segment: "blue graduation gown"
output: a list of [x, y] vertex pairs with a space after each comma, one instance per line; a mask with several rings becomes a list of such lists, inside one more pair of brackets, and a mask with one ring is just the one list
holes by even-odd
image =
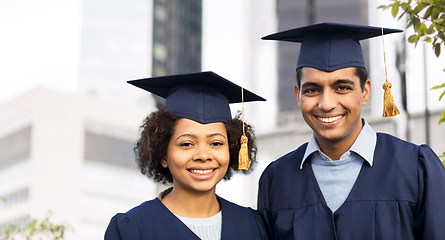
[[[151, 239], [162, 240], [182, 239], [199, 240], [200, 238], [191, 231], [185, 224], [166, 208], [160, 200], [158, 198], [145, 202], [124, 214], [120, 213], [114, 216], [111, 220], [105, 234], [105, 240], [147, 240]], [[237, 239], [267, 239], [267, 236], [261, 215], [255, 210], [237, 205], [222, 198], [218, 197], [220, 203], [222, 214], [222, 240]]]
[[347, 240], [422, 240], [445, 240], [445, 170], [439, 159], [429, 147], [425, 145], [418, 146], [404, 141], [387, 134], [378, 133], [375, 153], [372, 168], [369, 164], [364, 163], [354, 186], [342, 206], [334, 213], [329, 209], [319, 188], [312, 170], [310, 161], [306, 161], [302, 169], [300, 167], [307, 143], [270, 164], [263, 173], [259, 184], [258, 209], [263, 215], [270, 239], [276, 239], [285, 240], [289, 239], [308, 240], [315, 239], [332, 240], [336, 239]]

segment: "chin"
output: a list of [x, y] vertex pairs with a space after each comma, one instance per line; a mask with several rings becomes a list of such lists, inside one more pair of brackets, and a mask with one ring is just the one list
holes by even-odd
[[207, 192], [214, 191], [216, 188], [216, 184], [214, 185], [204, 185], [196, 186], [192, 188], [194, 190], [192, 191], [201, 192]]
[[338, 142], [342, 141], [345, 137], [340, 133], [320, 133], [322, 134], [318, 134], [321, 138], [322, 139], [329, 142]]

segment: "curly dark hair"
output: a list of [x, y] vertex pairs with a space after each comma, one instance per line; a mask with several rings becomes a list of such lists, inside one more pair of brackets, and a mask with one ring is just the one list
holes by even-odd
[[[147, 177], [152, 178], [157, 182], [168, 183], [173, 183], [173, 178], [169, 169], [162, 166], [161, 162], [166, 157], [169, 142], [174, 132], [176, 122], [182, 118], [176, 116], [170, 111], [164, 109], [160, 109], [147, 116], [140, 128], [142, 131], [140, 137], [134, 149], [136, 154], [136, 160], [142, 174], [147, 175]], [[236, 116], [228, 121], [225, 125], [228, 136], [230, 159], [228, 169], [223, 179], [228, 180], [232, 175], [234, 171], [237, 171], [238, 165], [238, 156], [241, 145], [240, 140], [243, 133], [242, 127], [244, 122], [240, 119], [240, 111]], [[245, 123], [245, 133], [248, 139], [248, 150], [251, 169], [256, 163], [257, 148], [256, 144], [254, 131], [251, 125]], [[249, 170], [245, 171], [243, 169], [243, 173], [249, 172]]]

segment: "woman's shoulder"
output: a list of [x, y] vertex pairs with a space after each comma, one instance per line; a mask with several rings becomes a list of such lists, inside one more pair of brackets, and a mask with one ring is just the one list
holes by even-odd
[[107, 228], [105, 235], [105, 240], [135, 239], [139, 239], [140, 234], [144, 235], [146, 231], [150, 231], [157, 226], [156, 221], [166, 215], [161, 213], [164, 211], [163, 206], [160, 200], [156, 198], [152, 200], [144, 202], [137, 206], [131, 209], [125, 213], [119, 213], [113, 216]]
[[124, 213], [119, 213], [114, 216], [118, 222], [118, 224], [127, 224], [129, 223], [137, 225], [153, 225], [156, 219], [165, 218], [169, 218], [171, 214], [162, 203], [160, 199], [156, 198], [151, 200], [146, 201]]
[[117, 225], [122, 224], [131, 224], [143, 222], [149, 219], [153, 216], [157, 216], [156, 215], [163, 206], [160, 200], [156, 198], [155, 199], [147, 201], [146, 201], [124, 213], [119, 213], [114, 216], [111, 221], [115, 221]]
[[162, 205], [161, 201], [157, 198], [153, 199], [148, 201], [146, 201], [135, 207], [131, 209], [125, 213], [123, 214], [130, 216], [136, 216], [140, 214], [145, 214], [151, 212], [154, 208], [158, 208]]
[[245, 207], [229, 201], [219, 196], [217, 196], [218, 200], [220, 203], [222, 208], [226, 207], [235, 209], [243, 211], [249, 210], [253, 210], [249, 207]]

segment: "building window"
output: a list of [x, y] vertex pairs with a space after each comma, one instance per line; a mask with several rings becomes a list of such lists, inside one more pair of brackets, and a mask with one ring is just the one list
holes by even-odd
[[19, 229], [23, 229], [27, 227], [29, 223], [29, 218], [27, 217], [22, 217], [12, 221], [11, 221], [7, 223], [0, 225], [0, 234], [2, 233], [8, 228], [13, 225], [17, 226]]
[[154, 17], [157, 21], [162, 22], [163, 22], [167, 21], [168, 17], [168, 13], [166, 8], [162, 5], [161, 4], [157, 4], [154, 8]]
[[5, 168], [12, 165], [25, 160], [29, 159], [30, 155], [31, 147], [31, 126], [28, 127], [21, 130], [11, 134], [0, 139], [0, 169]]
[[25, 201], [28, 200], [29, 196], [29, 188], [27, 187], [25, 188], [20, 190], [9, 194], [5, 196], [0, 196], [1, 197], [0, 204], [0, 209], [8, 208], [9, 207]]
[[202, 10], [202, 0], [185, 1], [181, 0], [153, 0], [153, 37], [152, 70], [153, 76], [161, 76], [169, 74], [175, 74], [201, 71], [201, 66]]
[[164, 62], [166, 61], [168, 56], [168, 52], [166, 46], [163, 44], [159, 43], [155, 43], [153, 47], [153, 55], [155, 59], [159, 61]]
[[133, 169], [137, 169], [137, 165], [135, 161], [134, 149], [136, 143], [114, 137], [96, 134], [89, 132], [85, 132], [85, 151], [84, 156], [87, 161], [92, 161], [105, 163], [124, 167]]

